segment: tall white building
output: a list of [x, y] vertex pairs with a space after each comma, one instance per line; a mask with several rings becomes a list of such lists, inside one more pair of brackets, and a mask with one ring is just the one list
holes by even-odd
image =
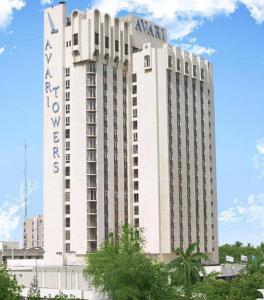
[[113, 18], [96, 10], [84, 11], [74, 11], [68, 16], [66, 9], [65, 2], [45, 10], [44, 24], [44, 210], [45, 230], [44, 239], [46, 264], [64, 264], [68, 253], [75, 252], [77, 257], [97, 249], [110, 232], [118, 232], [121, 225], [127, 223], [144, 228], [146, 242], [145, 249], [148, 253], [160, 255], [166, 260], [176, 247], [186, 248], [191, 242], [198, 241], [200, 250], [208, 253], [212, 262], [218, 262], [217, 200], [216, 195], [214, 115], [213, 69], [209, 62], [168, 44], [166, 29], [135, 16]]

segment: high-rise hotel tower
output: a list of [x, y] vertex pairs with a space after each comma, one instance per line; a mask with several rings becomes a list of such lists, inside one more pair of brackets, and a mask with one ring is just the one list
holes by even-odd
[[117, 233], [122, 225], [128, 223], [144, 229], [146, 252], [159, 255], [166, 260], [177, 246], [185, 249], [190, 243], [198, 241], [200, 250], [208, 253], [212, 262], [218, 262], [218, 247], [214, 115], [213, 69], [211, 64], [203, 59], [168, 44], [166, 29], [136, 16], [113, 18], [96, 10], [84, 11], [74, 11], [68, 16], [65, 2], [45, 10], [44, 42], [44, 243], [46, 264], [63, 264], [69, 253], [79, 256], [97, 249], [111, 231]]

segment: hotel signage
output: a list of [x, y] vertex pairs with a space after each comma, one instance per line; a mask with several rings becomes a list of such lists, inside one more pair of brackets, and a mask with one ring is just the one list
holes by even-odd
[[152, 23], [140, 18], [138, 18], [135, 25], [135, 29], [139, 31], [143, 32], [153, 37], [154, 38], [160, 39], [164, 41], [166, 40], [165, 32], [164, 28], [158, 26]]
[[45, 45], [44, 53], [46, 62], [45, 77], [45, 90], [44, 90], [46, 101], [46, 105], [48, 110], [50, 110], [51, 116], [50, 121], [53, 129], [52, 134], [52, 156], [53, 164], [52, 162], [53, 168], [53, 173], [59, 173], [60, 169], [59, 160], [61, 156], [59, 147], [60, 137], [59, 127], [61, 120], [60, 113], [61, 107], [58, 98], [58, 92], [61, 86], [57, 85], [54, 85], [52, 82], [53, 75], [52, 74], [51, 64], [53, 57], [53, 49], [49, 39], [47, 39]]

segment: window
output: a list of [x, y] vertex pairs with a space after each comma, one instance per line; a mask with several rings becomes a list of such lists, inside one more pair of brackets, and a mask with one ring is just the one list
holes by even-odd
[[132, 88], [132, 93], [135, 94], [137, 93], [137, 85], [133, 85]]
[[65, 234], [65, 238], [66, 240], [70, 240], [70, 231], [68, 230], [66, 230]]
[[69, 253], [70, 251], [70, 244], [68, 243], [66, 243], [66, 253]]
[[66, 129], [65, 132], [65, 138], [70, 138], [70, 129]]
[[134, 215], [139, 215], [139, 207], [138, 206], [134, 206]]
[[189, 74], [189, 66], [188, 62], [185, 62], [185, 73], [188, 74]]
[[133, 130], [136, 130], [137, 128], [137, 121], [133, 121]]
[[133, 141], [136, 141], [134, 142], [138, 141], [138, 133], [136, 132], [134, 133], [133, 134]]
[[96, 72], [96, 64], [93, 62], [89, 62], [87, 65], [87, 72], [94, 73]]
[[177, 71], [180, 71], [181, 69], [181, 60], [179, 59], [177, 59]]
[[96, 200], [96, 190], [89, 190], [88, 193], [88, 200]]
[[74, 46], [78, 45], [78, 33], [74, 33], [76, 34], [73, 34], [73, 44]]
[[139, 227], [139, 220], [140, 219], [136, 218], [135, 217], [134, 222], [135, 227]]
[[88, 153], [88, 160], [93, 162], [96, 161], [96, 151], [94, 150], [89, 150]]
[[70, 168], [68, 165], [65, 169], [65, 174], [66, 176], [70, 176]]
[[96, 129], [95, 125], [89, 125], [87, 129], [88, 133], [88, 135], [92, 136], [96, 135]]
[[197, 68], [194, 64], [193, 66], [193, 76], [196, 77], [197, 75]]
[[137, 80], [137, 74], [135, 73], [133, 74], [132, 75], [132, 83], [135, 83]]
[[67, 228], [70, 227], [70, 218], [66, 218], [65, 222], [66, 221], [65, 223]]
[[172, 68], [172, 56], [168, 56], [168, 67], [171, 68]]
[[65, 192], [65, 202], [69, 202], [70, 200], [70, 192]]
[[128, 44], [125, 43], [125, 55], [128, 55]]
[[109, 37], [107, 36], [105, 36], [105, 48], [107, 48], [108, 50], [109, 46]]
[[136, 204], [139, 200], [139, 194], [135, 193], [134, 196], [134, 201]]
[[66, 101], [69, 101], [70, 99], [70, 92], [66, 92]]
[[86, 115], [87, 119], [87, 122], [90, 123], [95, 123], [96, 121], [96, 116], [95, 112], [87, 112], [87, 117]]
[[65, 70], [65, 75], [66, 77], [70, 76], [70, 69], [68, 66]]
[[118, 52], [119, 50], [119, 41], [117, 40], [115, 40], [115, 51]]
[[134, 166], [138, 166], [138, 157], [133, 157], [133, 164]]
[[133, 109], [133, 117], [137, 117], [137, 109]]
[[70, 179], [66, 179], [65, 182], [65, 188], [70, 188]]
[[70, 125], [70, 117], [66, 117], [65, 120], [65, 125], [68, 126]]
[[132, 101], [133, 99], [133, 106], [137, 106], [137, 97], [133, 97]]
[[87, 140], [87, 144], [88, 148], [96, 148], [96, 138], [92, 137], [89, 137]]
[[134, 169], [134, 178], [138, 178], [138, 169]]
[[145, 68], [150, 67], [150, 56], [148, 55], [144, 57], [144, 66]]
[[138, 181], [134, 181], [134, 190], [138, 190], [139, 184], [138, 186]]
[[87, 101], [87, 109], [90, 110], [95, 110], [96, 108], [96, 104], [95, 100], [91, 99], [90, 99], [88, 100]]
[[87, 84], [92, 86], [96, 85], [96, 79], [95, 74], [88, 74], [87, 79]]
[[70, 80], [66, 80], [66, 89], [69, 89], [70, 87]]
[[95, 98], [96, 96], [96, 88], [94, 87], [88, 87], [87, 90], [87, 97]]
[[138, 152], [138, 145], [133, 145], [133, 154], [137, 154]]
[[70, 206], [68, 203], [65, 207], [65, 212], [66, 214], [70, 214]]
[[70, 113], [70, 104], [66, 104], [65, 109], [66, 113]]
[[201, 79], [204, 80], [205, 78], [205, 72], [204, 68], [201, 68]]
[[66, 163], [70, 163], [70, 154], [66, 154], [65, 159]]
[[65, 146], [65, 150], [68, 151], [70, 150], [70, 141], [66, 141]]
[[99, 33], [95, 32], [95, 45], [99, 45]]

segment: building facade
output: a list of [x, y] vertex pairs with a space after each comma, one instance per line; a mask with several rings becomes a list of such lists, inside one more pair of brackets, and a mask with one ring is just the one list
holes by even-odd
[[44, 248], [44, 227], [43, 216], [39, 215], [31, 218], [27, 218], [24, 222], [24, 232], [23, 247], [26, 248]]
[[120, 18], [113, 18], [96, 10], [84, 11], [74, 11], [68, 17], [65, 2], [45, 10], [44, 17], [44, 181], [45, 259], [47, 264], [64, 264], [70, 252], [80, 256], [96, 250], [111, 231], [117, 233], [123, 224], [131, 224], [143, 228], [146, 242], [145, 251], [168, 259], [175, 248], [180, 247], [184, 249], [192, 242], [198, 241], [200, 250], [208, 253], [212, 262], [218, 262], [217, 205], [216, 194], [213, 75], [212, 65], [203, 59], [167, 44], [167, 30], [143, 19], [131, 15]]

